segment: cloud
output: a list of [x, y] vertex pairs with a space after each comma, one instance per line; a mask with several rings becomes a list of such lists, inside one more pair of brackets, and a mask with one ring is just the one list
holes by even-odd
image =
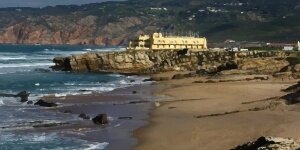
[[96, 3], [108, 1], [122, 1], [120, 0], [0, 0], [0, 7], [43, 7], [47, 6], [64, 5], [76, 4], [80, 5], [81, 4]]

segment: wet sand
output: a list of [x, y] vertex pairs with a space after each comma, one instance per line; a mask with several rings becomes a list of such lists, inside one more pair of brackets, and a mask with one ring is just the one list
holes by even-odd
[[[117, 89], [111, 92], [99, 94], [70, 96], [64, 98], [48, 97], [42, 98], [48, 101], [58, 103], [60, 107], [56, 108], [50, 108], [49, 111], [55, 111], [60, 114], [68, 110], [68, 115], [72, 115], [77, 119], [79, 114], [84, 113], [92, 118], [99, 114], [108, 114], [110, 121], [109, 125], [102, 126], [100, 125], [96, 125], [90, 120], [79, 119], [79, 120], [68, 122], [68, 124], [59, 126], [35, 129], [38, 132], [58, 132], [62, 135], [74, 138], [74, 137], [92, 142], [107, 142], [110, 144], [105, 148], [109, 150], [124, 149], [132, 149], [133, 146], [137, 144], [137, 139], [133, 137], [133, 132], [138, 128], [146, 125], [149, 115], [150, 109], [152, 109], [153, 103], [157, 98], [153, 96], [153, 93], [156, 89], [151, 85], [136, 85], [138, 86], [129, 87], [121, 89]], [[121, 120], [120, 117], [126, 118]]]
[[170, 97], [165, 102], [161, 102], [161, 106], [154, 109], [151, 115], [150, 124], [136, 131], [135, 135], [139, 140], [139, 144], [133, 149], [140, 150], [169, 149], [176, 150], [193, 150], [197, 149], [206, 150], [222, 150], [234, 148], [236, 146], [256, 139], [261, 136], [268, 136], [291, 137], [296, 139], [300, 139], [300, 119], [300, 105], [286, 105], [279, 97], [288, 94], [280, 91], [296, 81], [281, 81], [276, 80], [260, 81], [247, 81], [233, 82], [211, 83], [193, 83], [201, 78], [192, 78], [190, 79], [175, 80], [160, 82], [166, 87], [170, 87], [156, 94], [166, 95]]

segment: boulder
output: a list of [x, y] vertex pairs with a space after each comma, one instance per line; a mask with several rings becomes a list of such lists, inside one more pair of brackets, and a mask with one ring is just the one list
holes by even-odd
[[95, 124], [104, 125], [108, 124], [109, 122], [107, 115], [108, 114], [100, 114], [98, 115], [91, 120], [95, 123]]
[[34, 104], [34, 105], [38, 105], [44, 107], [54, 107], [59, 106], [55, 103], [51, 102], [47, 102], [43, 100], [39, 100], [39, 101]]
[[33, 103], [33, 101], [28, 101], [27, 103], [28, 105], [32, 105]]
[[300, 91], [300, 82], [299, 82], [295, 84], [290, 86], [287, 88], [282, 90], [282, 91], [287, 92], [296, 92]]
[[19, 93], [15, 96], [17, 96], [21, 98], [21, 102], [27, 102], [28, 100], [28, 96], [29, 98], [30, 93], [26, 91], [23, 91]]
[[143, 82], [148, 82], [155, 81], [151, 78], [147, 78], [149, 79], [144, 79]]
[[78, 117], [84, 119], [89, 120], [91, 118], [89, 116], [84, 113], [81, 113], [81, 115], [80, 113]]
[[295, 150], [300, 148], [300, 141], [298, 140], [293, 139], [289, 138], [271, 137], [260, 137], [255, 141], [240, 145], [232, 149], [233, 150]]
[[117, 119], [122, 120], [132, 120], [134, 118], [132, 117], [120, 117]]

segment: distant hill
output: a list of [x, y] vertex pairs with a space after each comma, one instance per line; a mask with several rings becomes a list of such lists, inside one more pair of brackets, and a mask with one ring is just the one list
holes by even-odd
[[0, 43], [7, 43], [32, 44], [36, 43], [45, 44], [93, 44], [106, 46], [109, 45], [124, 45], [131, 38], [139, 34], [160, 31], [165, 33], [180, 34], [192, 34], [192, 32], [208, 37], [208, 40], [214, 42], [232, 39], [240, 41], [294, 42], [300, 39], [300, 0], [150, 0], [130, 0], [123, 2], [107, 2], [103, 3], [78, 6], [73, 5], [69, 6], [62, 6], [39, 8], [6, 8], [0, 9]]

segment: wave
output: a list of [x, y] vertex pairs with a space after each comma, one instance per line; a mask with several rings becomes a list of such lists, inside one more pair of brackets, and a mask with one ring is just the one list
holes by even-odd
[[83, 150], [102, 150], [106, 148], [109, 144], [110, 143], [104, 142], [102, 143], [95, 143], [86, 145], [89, 146]]
[[105, 52], [118, 51], [124, 51], [127, 49], [125, 48], [100, 48], [96, 49], [98, 48], [94, 49], [90, 48], [84, 48], [86, 49], [82, 49], [86, 51], [101, 52]]
[[0, 100], [0, 106], [3, 106], [4, 104], [3, 100]]
[[2, 56], [4, 57], [0, 57], [0, 60], [23, 60], [28, 59], [24, 56], [14, 57], [10, 57]]
[[49, 50], [45, 49], [44, 51], [38, 53], [43, 54], [45, 54], [50, 55], [48, 54], [53, 55], [67, 55], [82, 54], [87, 52], [82, 50], [80, 51], [66, 51], [55, 49]]
[[0, 64], [0, 68], [12, 68], [27, 67], [33, 67], [46, 66], [50, 66], [55, 64], [53, 63], [21, 63], [23, 64], [19, 63], [21, 64]]

